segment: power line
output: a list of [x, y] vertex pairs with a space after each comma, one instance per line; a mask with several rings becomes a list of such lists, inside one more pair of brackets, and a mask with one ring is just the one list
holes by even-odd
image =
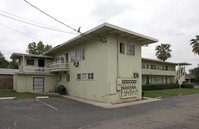
[[41, 40], [37, 38], [26, 34], [27, 33], [24, 33], [13, 28], [4, 24], [0, 23], [0, 25], [1, 25], [14, 31], [24, 35], [28, 37], [30, 37], [37, 40]]
[[31, 25], [35, 26], [46, 29], [55, 31], [60, 32], [71, 34], [77, 34], [75, 33], [65, 31], [52, 28], [46, 27], [32, 23], [18, 19], [14, 18], [4, 14], [0, 13], [0, 15], [10, 19], [14, 20], [25, 23]]
[[52, 27], [56, 29], [59, 29], [53, 26], [48, 25], [40, 23], [36, 21], [35, 21], [25, 18], [12, 14], [2, 10], [0, 10], [0, 12], [2, 12], [9, 15], [19, 18], [25, 20], [38, 24], [45, 26]]
[[38, 10], [49, 17], [62, 24], [63, 25], [64, 25], [69, 28], [75, 31], [76, 32], [81, 34], [80, 29], [80, 28], [77, 30], [66, 24], [62, 22], [50, 15], [40, 9], [32, 4], [26, 0], [23, 0], [30, 5]]

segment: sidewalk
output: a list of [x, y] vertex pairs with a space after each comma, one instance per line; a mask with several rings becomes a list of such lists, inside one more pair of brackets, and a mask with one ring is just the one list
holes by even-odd
[[144, 97], [144, 99], [139, 101], [128, 102], [124, 103], [116, 104], [111, 104], [99, 102], [95, 101], [82, 98], [71, 96], [63, 96], [63, 97], [71, 99], [82, 102], [93, 105], [104, 108], [108, 109], [117, 108], [129, 106], [141, 104], [146, 103], [157, 101], [160, 101], [161, 99], [152, 98]]

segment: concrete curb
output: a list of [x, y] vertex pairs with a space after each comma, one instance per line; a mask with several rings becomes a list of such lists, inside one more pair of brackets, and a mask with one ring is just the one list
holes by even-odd
[[[7, 100], [16, 99], [16, 97], [0, 97], [0, 100]], [[49, 98], [49, 96], [38, 96], [34, 98], [40, 99]]]
[[124, 107], [129, 106], [141, 104], [146, 103], [157, 101], [160, 101], [161, 99], [152, 98], [144, 97], [144, 100], [130, 102], [117, 104], [112, 104], [99, 102], [86, 99], [76, 97], [72, 96], [63, 96], [63, 97], [71, 99], [82, 102], [93, 105], [104, 108], [109, 109]]
[[49, 98], [49, 96], [37, 96], [39, 97], [35, 97], [38, 99]]
[[0, 100], [7, 100], [16, 99], [16, 97], [0, 97]]

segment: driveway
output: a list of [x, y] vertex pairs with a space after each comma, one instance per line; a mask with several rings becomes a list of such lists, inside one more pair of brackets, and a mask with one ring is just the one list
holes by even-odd
[[114, 109], [106, 109], [83, 103], [69, 99], [65, 98], [60, 98], [38, 99], [40, 100], [32, 99], [26, 99], [4, 100], [0, 100], [0, 128], [5, 129], [48, 129], [85, 129], [89, 128], [94, 129], [145, 129], [173, 129], [171, 128], [180, 129], [195, 129], [199, 127], [199, 94], [195, 94], [191, 95], [188, 95], [172, 97], [165, 98], [161, 101], [159, 101], [137, 105]]

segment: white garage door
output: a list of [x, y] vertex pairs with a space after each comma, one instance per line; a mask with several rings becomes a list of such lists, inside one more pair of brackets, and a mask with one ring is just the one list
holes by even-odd
[[40, 77], [36, 77], [34, 78], [33, 79], [33, 92], [37, 92], [37, 93], [45, 91], [44, 90], [44, 78]]

